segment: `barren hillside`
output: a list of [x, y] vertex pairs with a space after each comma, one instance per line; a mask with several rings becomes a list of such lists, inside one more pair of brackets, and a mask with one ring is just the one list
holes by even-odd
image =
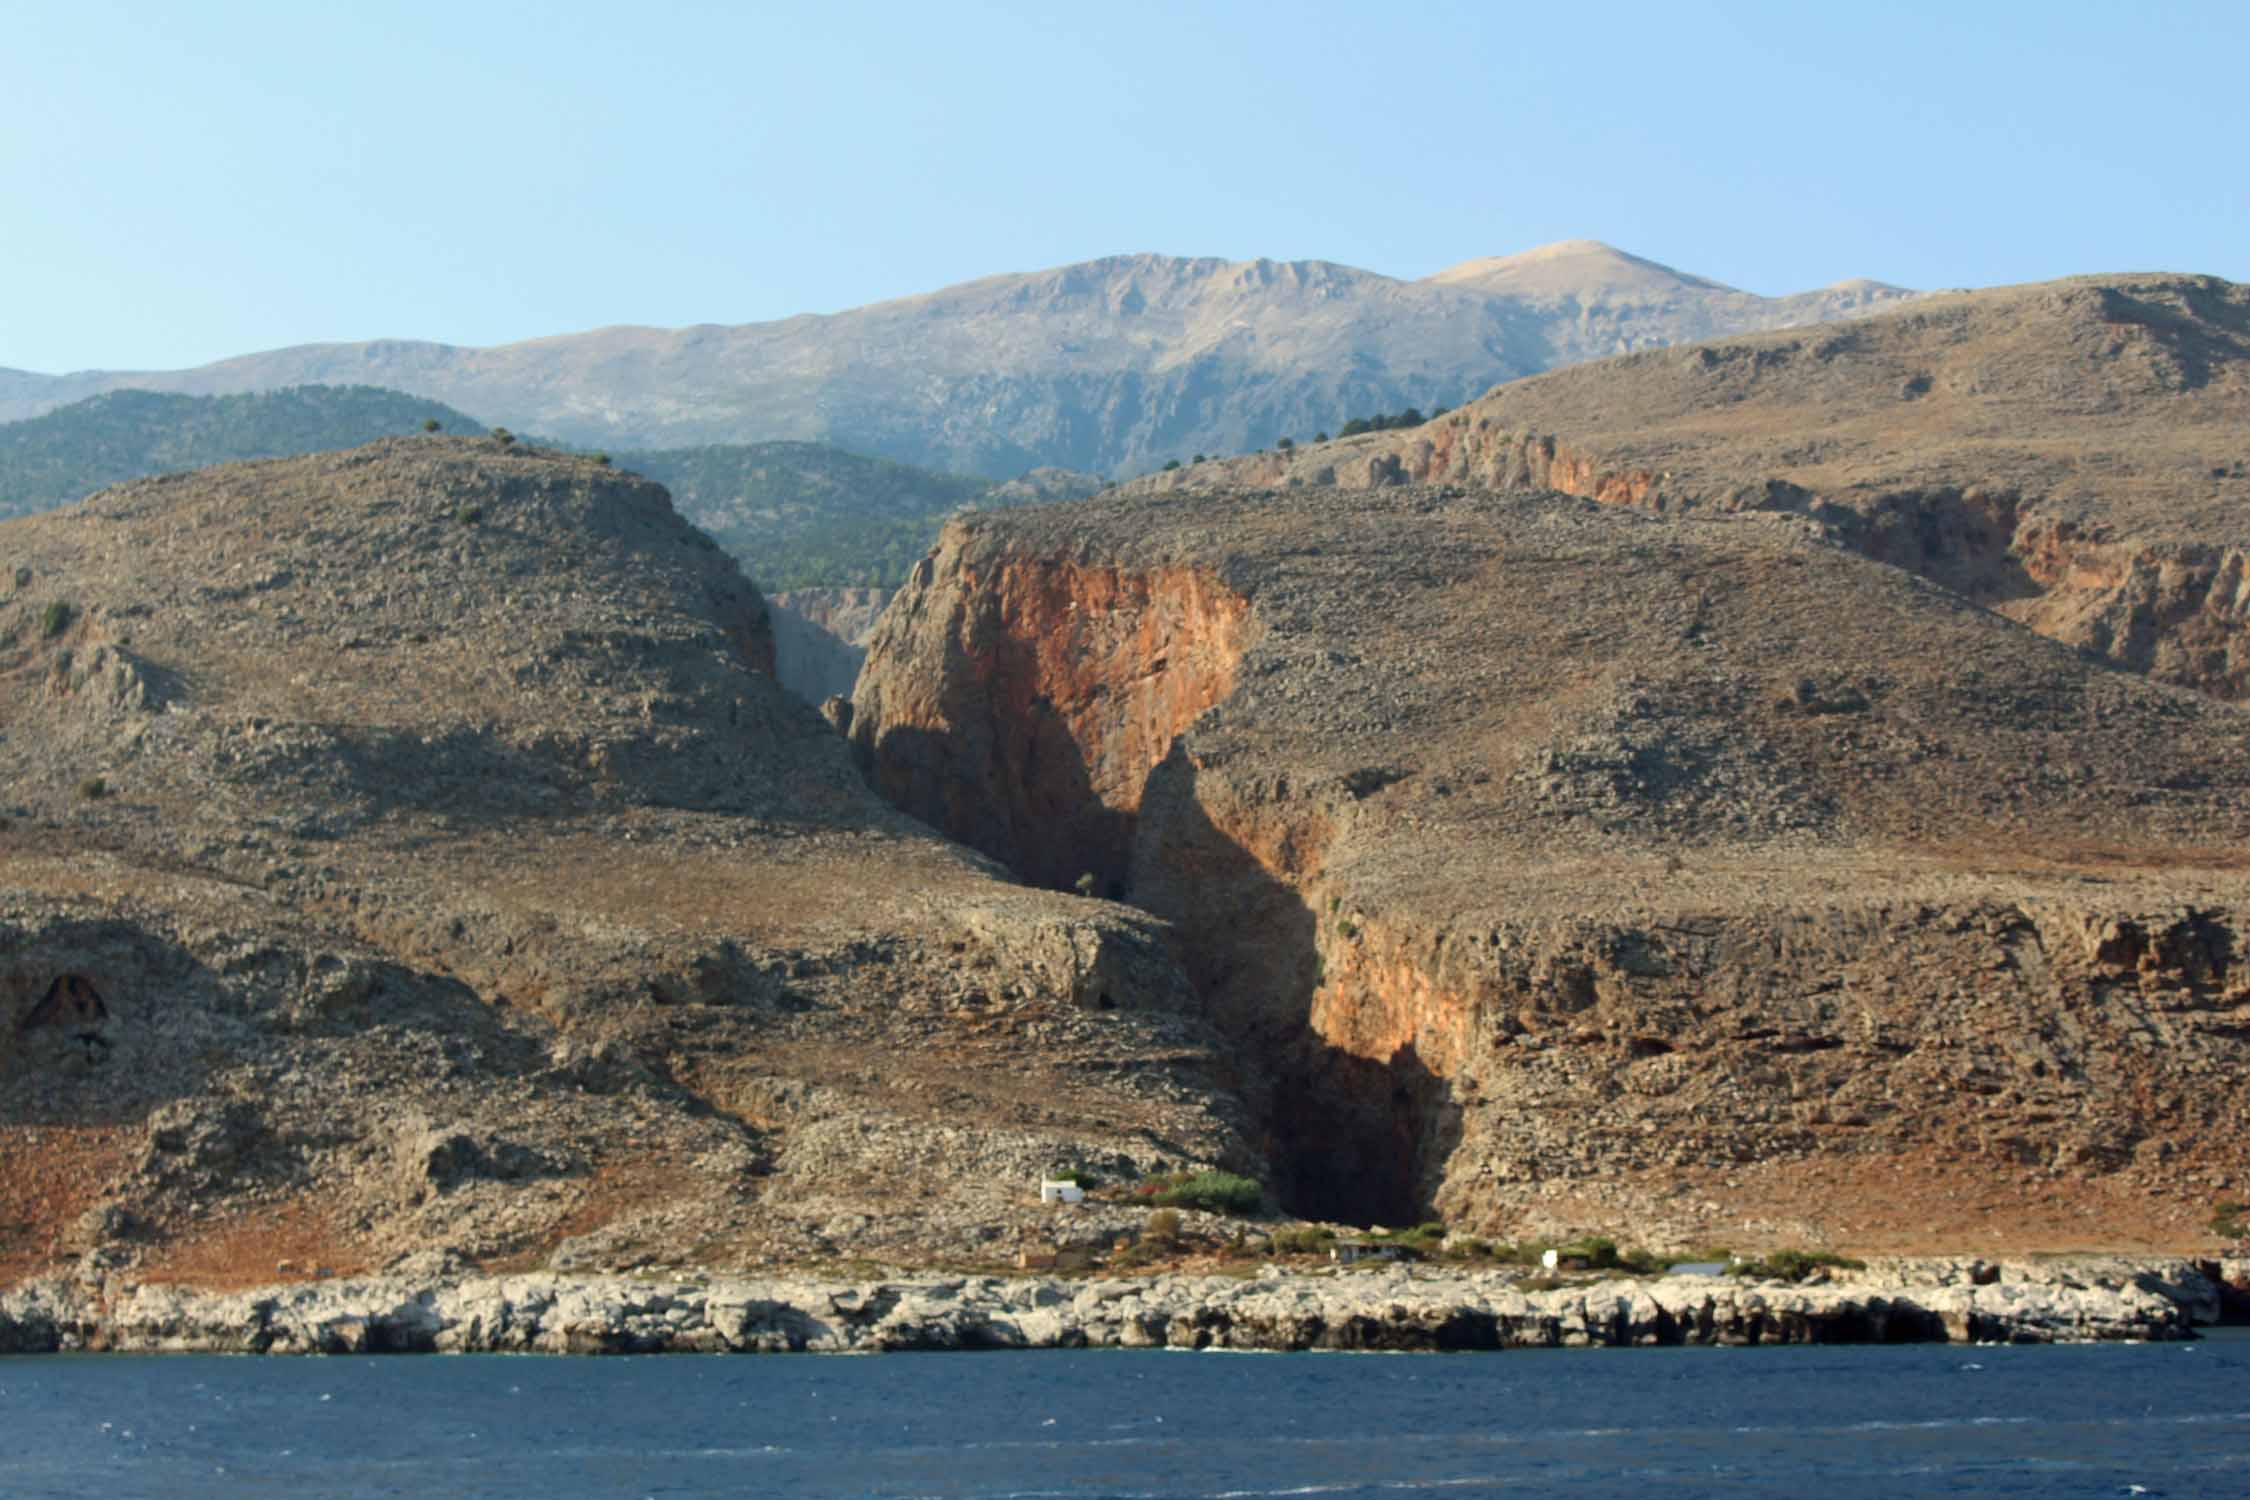
[[1101, 1173], [1224, 1159], [1246, 1164], [1211, 1044], [1153, 919], [1123, 908], [1019, 887], [875, 799], [830, 728], [775, 686], [766, 607], [734, 562], [676, 516], [660, 488], [590, 462], [478, 440], [394, 439], [356, 450], [141, 482], [0, 529], [9, 563], [0, 596], [0, 1281], [72, 1257], [148, 1280], [258, 1281], [421, 1258], [501, 1266], [749, 1263], [839, 1253], [919, 1259], [1000, 1255], [1053, 1229], [1032, 1200], [1040, 1173], [1076, 1164]]
[[1616, 359], [1515, 382], [1425, 427], [1204, 465], [1139, 481], [1144, 488], [1452, 483], [1542, 486], [1654, 511], [1771, 511], [1812, 516], [1860, 552], [1923, 574], [2043, 633], [2138, 671], [2236, 700], [2250, 694], [2250, 288], [2210, 278], [2150, 275], [2098, 277], [1924, 299], [1841, 327], [1739, 338]]

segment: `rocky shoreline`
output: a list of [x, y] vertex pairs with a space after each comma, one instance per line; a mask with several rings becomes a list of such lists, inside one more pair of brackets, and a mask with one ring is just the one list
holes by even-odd
[[1706, 1276], [1598, 1280], [1529, 1290], [1502, 1273], [1398, 1267], [1338, 1274], [1292, 1274], [1272, 1266], [1251, 1277], [1173, 1275], [1087, 1279], [907, 1276], [877, 1281], [709, 1277], [664, 1280], [546, 1274], [442, 1279], [379, 1276], [214, 1293], [173, 1286], [45, 1280], [0, 1292], [0, 1353], [90, 1352], [361, 1353], [709, 1353], [1071, 1348], [1430, 1351], [1546, 1347], [1886, 1342], [2072, 1342], [2182, 1339], [2220, 1316], [2221, 1288], [2194, 1262], [2105, 1260], [2067, 1263], [1893, 1262], [1829, 1284], [1800, 1285]]

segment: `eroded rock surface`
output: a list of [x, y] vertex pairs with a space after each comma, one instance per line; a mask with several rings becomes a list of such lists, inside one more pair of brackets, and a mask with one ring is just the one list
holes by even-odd
[[1132, 496], [958, 521], [880, 623], [850, 729], [876, 780], [908, 810], [1052, 886], [1085, 872], [1170, 922], [1206, 1014], [1231, 1040], [1288, 1202], [1319, 1217], [1398, 1223], [1429, 1215], [1500, 1237], [1599, 1229], [1656, 1244], [1841, 1241], [1868, 1250], [2182, 1243], [2246, 1169], [2239, 1071], [2250, 1058], [2250, 975], [2241, 964], [2250, 810], [2250, 723], [2239, 708], [2113, 670], [1847, 547], [1798, 516], [1669, 517], [1564, 496], [1392, 487]]
[[2043, 1343], [2192, 1337], [2191, 1297], [2207, 1284], [2190, 1267], [2020, 1268], [1979, 1281], [1900, 1267], [1901, 1277], [1801, 1286], [1710, 1277], [1602, 1281], [1531, 1291], [1500, 1275], [1395, 1271], [1341, 1276], [1173, 1277], [1079, 1280], [926, 1277], [841, 1283], [791, 1278], [640, 1280], [542, 1275], [429, 1282], [401, 1277], [268, 1287], [225, 1295], [163, 1286], [92, 1287], [51, 1281], [0, 1293], [0, 1354], [84, 1350], [330, 1354], [385, 1352], [504, 1353], [831, 1352], [1116, 1347], [1261, 1350], [1416, 1350], [1945, 1341]]

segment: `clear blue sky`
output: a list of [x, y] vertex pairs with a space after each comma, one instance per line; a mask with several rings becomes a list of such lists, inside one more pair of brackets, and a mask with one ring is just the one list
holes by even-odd
[[740, 322], [842, 308], [987, 274], [1133, 251], [1336, 260], [1403, 276], [1584, 235], [1751, 290], [1780, 293], [1859, 274], [1922, 287], [1978, 285], [2100, 270], [2190, 269], [2250, 280], [2250, 3], [1639, 4], [1417, 4], [719, 3], [355, 4], [14, 0], [0, 16], [0, 366], [41, 370], [171, 367], [288, 343], [393, 336], [483, 344], [616, 323]]

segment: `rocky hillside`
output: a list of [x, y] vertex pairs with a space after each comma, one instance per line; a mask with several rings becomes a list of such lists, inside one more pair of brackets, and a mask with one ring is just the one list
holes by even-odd
[[120, 385], [207, 395], [315, 383], [374, 383], [444, 401], [517, 429], [613, 450], [785, 440], [817, 441], [922, 466], [1000, 478], [1046, 464], [1105, 474], [1136, 473], [1200, 452], [1238, 452], [1340, 426], [1351, 415], [1460, 402], [1503, 380], [1576, 359], [1722, 332], [1857, 314], [1909, 294], [1872, 282], [1851, 282], [1796, 297], [1761, 299], [1581, 240], [1412, 282], [1332, 263], [1130, 255], [984, 280], [836, 314], [728, 327], [612, 328], [481, 349], [393, 340], [287, 348], [178, 372], [98, 372], [52, 377], [0, 370], [0, 419], [25, 416]]
[[[1300, 1211], [1393, 1223], [1429, 1215], [1494, 1236], [1596, 1230], [1651, 1243], [1831, 1242], [1863, 1250], [2183, 1243], [2250, 1177], [2240, 1073], [2249, 1062], [2250, 718], [2238, 707], [2118, 671], [1850, 548], [1809, 518], [1687, 507], [1683, 516], [1559, 495], [1402, 486], [1120, 496], [958, 520], [879, 624], [850, 722], [857, 753], [897, 804], [1051, 887], [1090, 883], [1174, 923], [1200, 1005], [1240, 1059], [1263, 1146]], [[1806, 360], [1821, 334], [1749, 345]], [[1699, 352], [1650, 359], [1701, 369]]]
[[[679, 518], [658, 486], [586, 460], [471, 439], [423, 438], [132, 484], [0, 529], [0, 1140], [0, 1284], [59, 1263], [220, 1287], [377, 1267], [750, 1265], [850, 1252], [915, 1260], [999, 1256], [1055, 1230], [1033, 1201], [1039, 1173], [1074, 1164], [1109, 1176], [1186, 1163], [1249, 1165], [1214, 1047], [1153, 917], [1019, 886], [878, 801], [829, 727], [776, 686], [768, 611], [735, 562]], [[1121, 1226], [1092, 1211], [1071, 1229], [1104, 1241]]]
[[304, 386], [256, 394], [198, 397], [124, 389], [89, 398], [30, 420], [0, 424], [0, 516], [34, 514], [128, 480], [238, 460], [278, 457], [356, 446], [384, 437], [419, 432], [429, 420], [456, 434], [482, 434], [485, 428], [473, 419], [435, 401], [364, 386]]
[[1470, 406], [1424, 426], [1150, 475], [1143, 487], [1381, 485], [1433, 482], [1545, 486], [1651, 512], [1781, 512], [1814, 518], [1859, 552], [1912, 570], [2039, 631], [2130, 669], [2231, 699], [2250, 697], [2250, 288], [2210, 278], [2153, 275], [2092, 278], [1939, 297], [1843, 327], [1741, 338], [1605, 361], [1506, 385]]

